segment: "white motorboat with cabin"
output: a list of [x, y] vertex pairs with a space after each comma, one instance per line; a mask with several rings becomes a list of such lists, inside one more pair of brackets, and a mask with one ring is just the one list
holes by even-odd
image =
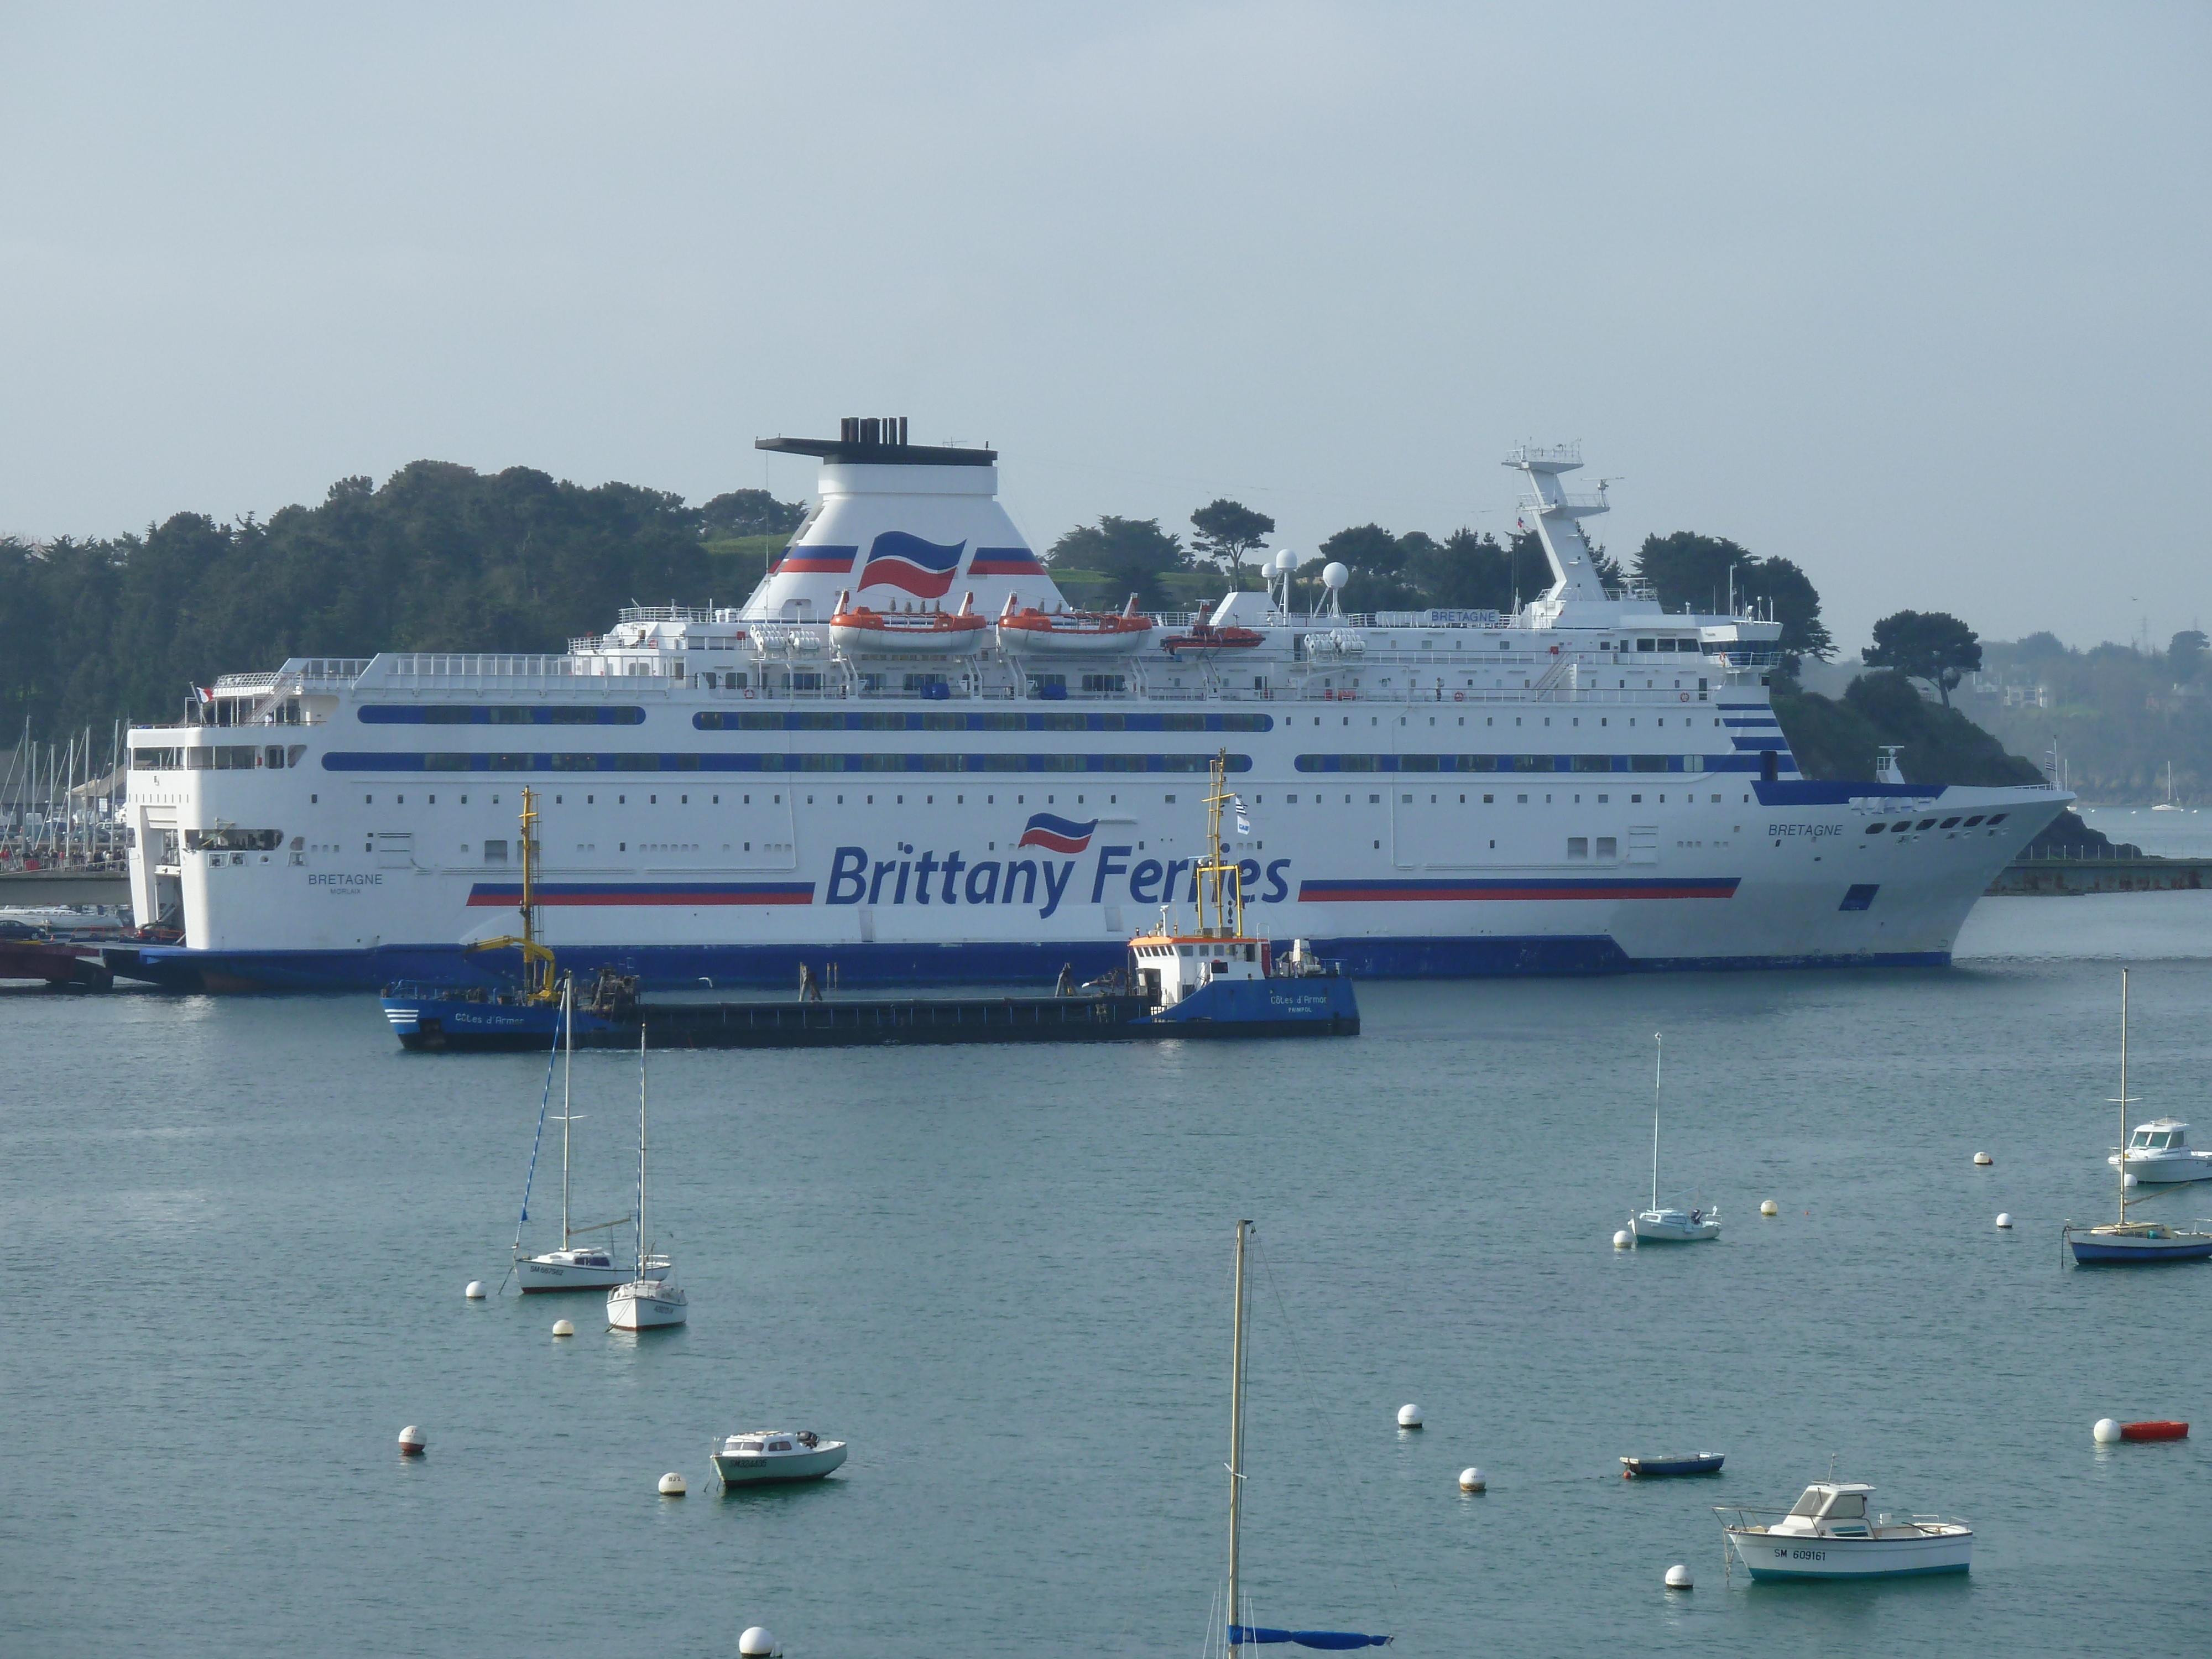
[[2191, 1148], [2188, 1143], [2190, 1124], [2171, 1117], [2161, 1117], [2136, 1127], [2125, 1146], [2106, 1160], [2144, 1185], [2187, 1182], [2212, 1178], [2212, 1152]]
[[757, 1431], [732, 1435], [720, 1442], [711, 1458], [716, 1473], [725, 1486], [769, 1482], [811, 1480], [823, 1478], [845, 1462], [848, 1446], [844, 1441], [824, 1440], [812, 1431]]
[[[2120, 1025], [2120, 1095], [2113, 1103], [2119, 1107], [2122, 1144], [2107, 1161], [2116, 1170], [2118, 1204], [2116, 1222], [2081, 1228], [2068, 1221], [2061, 1234], [2078, 1264], [2134, 1265], [2212, 1257], [2212, 1231], [2180, 1229], [2163, 1221], [2130, 1221], [2129, 1208], [2148, 1200], [2127, 1196], [2130, 1174], [2141, 1183], [2150, 1178], [2136, 1173], [2137, 1166], [2126, 1160], [2135, 1148], [2128, 1143], [2129, 1107], [2139, 1103], [2128, 1093], [2127, 1031], [2128, 1028], [2129, 969], [2121, 969]], [[2166, 1148], [2144, 1147], [2145, 1152], [2172, 1150], [2171, 1130]]]
[[1872, 1514], [1868, 1504], [1872, 1486], [1830, 1480], [1810, 1484], [1794, 1506], [1773, 1522], [1753, 1522], [1753, 1516], [1777, 1513], [1730, 1506], [1714, 1506], [1723, 1522], [1726, 1544], [1754, 1578], [1850, 1579], [1912, 1576], [1969, 1571], [1973, 1533], [1964, 1520], [1936, 1515]]
[[1652, 1151], [1650, 1207], [1631, 1217], [1631, 1231], [1636, 1242], [1687, 1243], [1717, 1238], [1722, 1224], [1718, 1206], [1686, 1208], [1660, 1206], [1658, 1195], [1660, 1112], [1660, 1093], [1663, 1059], [1662, 1034], [1655, 1034], [1655, 1094]]
[[1314, 590], [1271, 562], [1266, 591], [1236, 591], [1195, 613], [1085, 619], [1002, 508], [994, 451], [909, 444], [902, 422], [867, 420], [829, 440], [763, 439], [767, 450], [819, 459], [818, 501], [762, 585], [739, 606], [635, 607], [558, 654], [394, 651], [369, 659], [304, 658], [222, 678], [174, 724], [132, 729], [132, 902], [140, 925], [182, 928], [184, 943], [107, 947], [113, 972], [190, 990], [475, 983], [492, 978], [465, 949], [514, 904], [514, 801], [534, 783], [545, 813], [544, 897], [562, 961], [585, 979], [608, 967], [656, 988], [790, 984], [805, 961], [848, 987], [1097, 976], [1120, 965], [1133, 923], [1189, 896], [1197, 848], [1186, 807], [1218, 750], [1266, 827], [1232, 839], [1256, 933], [1308, 939], [1355, 975], [1548, 975], [1947, 962], [1957, 930], [1990, 880], [2070, 799], [2050, 787], [1802, 776], [1770, 697], [1784, 628], [1764, 606], [1730, 600], [1692, 614], [1604, 566], [1581, 527], [1608, 507], [1604, 492], [1568, 492], [1578, 453], [1523, 447], [1508, 458], [1550, 585], [1516, 608], [1346, 613], [1339, 566]]
[[[639, 1045], [640, 1073], [640, 1107], [635, 1269], [629, 1281], [615, 1286], [608, 1297], [608, 1322], [613, 1328], [632, 1330], [683, 1325], [688, 1321], [688, 1296], [675, 1282], [674, 1270], [667, 1257], [656, 1255], [649, 1246], [647, 1228], [647, 1101], [646, 1033], [641, 1026]], [[648, 1265], [658, 1265], [662, 1271], [656, 1276], [648, 1272]]]

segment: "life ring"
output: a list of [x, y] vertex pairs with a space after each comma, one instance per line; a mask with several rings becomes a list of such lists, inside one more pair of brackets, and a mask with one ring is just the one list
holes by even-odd
[[748, 700], [754, 699], [756, 693], [752, 688], [745, 688], [743, 691], [743, 696]]
[[1686, 703], [1691, 701], [1691, 694], [1686, 691], [1679, 694], [1680, 701]]
[[1454, 692], [1454, 702], [1462, 703], [1464, 700], [1464, 692]]

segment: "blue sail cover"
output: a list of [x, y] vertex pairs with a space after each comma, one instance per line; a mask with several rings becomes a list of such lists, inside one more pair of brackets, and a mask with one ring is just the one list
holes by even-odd
[[1392, 1641], [1392, 1637], [1327, 1631], [1295, 1631], [1262, 1627], [1249, 1627], [1228, 1626], [1227, 1638], [1231, 1644], [1293, 1643], [1310, 1649], [1340, 1650], [1384, 1645]]

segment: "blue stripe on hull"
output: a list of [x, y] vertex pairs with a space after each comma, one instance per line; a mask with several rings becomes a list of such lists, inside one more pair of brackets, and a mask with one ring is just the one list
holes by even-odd
[[[638, 975], [649, 989], [697, 988], [703, 978], [718, 988], [794, 987], [801, 962], [849, 987], [1050, 982], [1066, 963], [1081, 981], [1126, 964], [1126, 947], [1117, 941], [924, 944], [560, 946], [560, 964], [586, 976], [605, 967]], [[1509, 938], [1425, 937], [1317, 939], [1317, 954], [1343, 962], [1353, 976], [1370, 979], [1597, 976], [1627, 973], [1948, 965], [1948, 951], [1632, 959], [1608, 936]], [[495, 984], [514, 977], [516, 960], [509, 951], [467, 956], [454, 945], [424, 945], [354, 951], [208, 951], [174, 947], [109, 947], [103, 954], [110, 969], [122, 976], [185, 992], [374, 990], [400, 979], [451, 984]]]
[[1747, 1566], [1750, 1575], [1754, 1579], [1790, 1580], [1799, 1582], [1853, 1581], [1967, 1572], [1970, 1565], [1963, 1564], [1856, 1573], [1838, 1572], [1809, 1572]]

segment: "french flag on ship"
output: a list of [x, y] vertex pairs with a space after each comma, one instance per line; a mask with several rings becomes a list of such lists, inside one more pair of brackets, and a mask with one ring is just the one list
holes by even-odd
[[891, 586], [923, 599], [943, 598], [951, 587], [966, 544], [964, 541], [945, 547], [905, 532], [888, 532], [876, 537], [860, 578], [860, 586]]
[[1018, 845], [1024, 847], [1035, 846], [1064, 854], [1078, 854], [1085, 850], [1098, 822], [1076, 823], [1046, 812], [1030, 816]]

